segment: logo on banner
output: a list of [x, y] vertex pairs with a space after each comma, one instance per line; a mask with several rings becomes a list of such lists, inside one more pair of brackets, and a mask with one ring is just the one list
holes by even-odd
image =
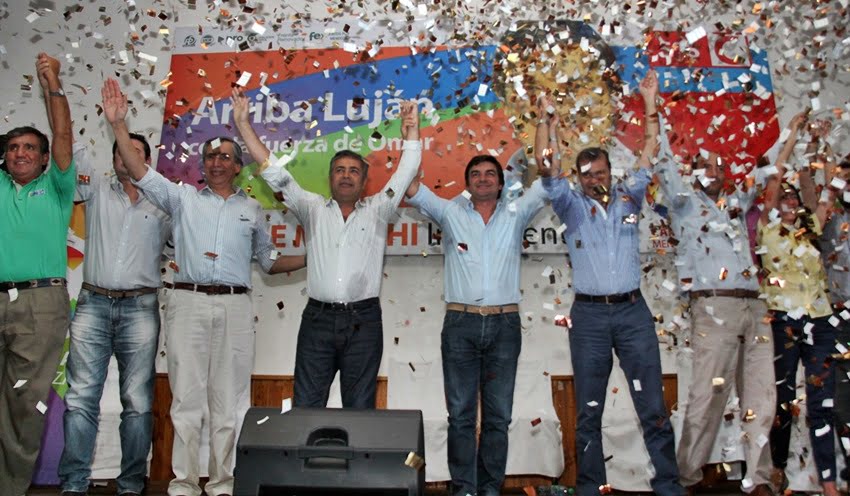
[[190, 35], [185, 38], [183, 42], [183, 47], [193, 47], [196, 45], [196, 41], [197, 41], [195, 37]]

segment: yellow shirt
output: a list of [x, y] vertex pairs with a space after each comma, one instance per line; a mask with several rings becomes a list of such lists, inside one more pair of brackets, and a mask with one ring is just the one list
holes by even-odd
[[[795, 314], [807, 314], [813, 318], [831, 315], [832, 311], [826, 291], [827, 287], [827, 280], [820, 253], [805, 235], [794, 236], [800, 229], [799, 225], [791, 226], [777, 222], [766, 225], [759, 221], [758, 242], [764, 252], [761, 256], [763, 268], [768, 272], [762, 283], [762, 291], [767, 297], [767, 305], [769, 309]], [[814, 235], [821, 236], [822, 228], [817, 218], [812, 215]]]

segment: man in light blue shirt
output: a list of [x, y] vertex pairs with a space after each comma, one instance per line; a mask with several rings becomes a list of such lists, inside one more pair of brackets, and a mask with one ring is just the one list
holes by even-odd
[[[439, 197], [415, 179], [407, 191], [408, 202], [437, 223], [442, 228], [445, 263], [445, 299], [447, 303], [441, 341], [445, 394], [449, 418], [448, 441], [448, 463], [452, 479], [451, 495], [497, 496], [504, 479], [517, 362], [521, 347], [520, 317], [518, 313], [520, 264], [523, 230], [545, 204], [545, 193], [538, 179], [522, 197], [511, 201], [501, 195], [505, 181], [501, 165], [494, 156], [482, 155], [473, 158], [466, 167], [465, 176], [469, 197], [450, 201]], [[481, 395], [482, 419], [480, 443], [475, 443], [479, 390]]]
[[241, 427], [241, 420], [250, 405], [251, 377], [254, 359], [254, 314], [250, 295], [252, 258], [266, 273], [274, 274], [304, 267], [304, 257], [278, 256], [271, 242], [265, 215], [259, 203], [232, 183], [242, 165], [241, 148], [230, 138], [220, 137], [207, 140], [202, 147], [205, 187], [200, 190], [191, 185], [175, 184], [145, 164], [133, 147], [125, 121], [128, 106], [126, 97], [114, 79], [108, 79], [103, 86], [103, 110], [114, 132], [120, 155], [131, 177], [153, 203], [172, 217], [176, 262], [174, 282], [166, 296], [165, 324], [169, 381], [173, 398], [170, 413], [175, 432], [171, 466], [176, 477], [169, 484], [168, 493], [172, 496], [199, 496], [202, 492], [199, 482], [199, 459], [200, 438], [205, 403], [209, 410], [210, 453], [209, 480], [202, 491], [210, 496], [219, 496], [233, 493], [233, 462], [237, 433]]
[[[653, 317], [640, 292], [640, 275], [638, 222], [646, 188], [651, 179], [650, 160], [657, 146], [658, 120], [655, 100], [658, 92], [657, 76], [651, 71], [639, 86], [645, 105], [645, 146], [637, 164], [639, 168], [616, 185], [612, 185], [611, 168], [607, 152], [599, 148], [583, 149], [575, 160], [581, 189], [576, 188], [565, 178], [544, 178], [543, 183], [552, 201], [553, 208], [566, 227], [565, 236], [572, 265], [575, 299], [571, 311], [572, 325], [569, 336], [578, 410], [576, 441], [578, 449], [577, 491], [579, 496], [599, 495], [600, 487], [607, 483], [601, 431], [601, 423], [609, 378], [613, 364], [612, 348], [617, 352], [641, 424], [646, 447], [655, 470], [651, 483], [654, 494], [665, 496], [682, 495], [683, 490], [678, 481], [673, 432], [663, 399], [661, 362]], [[553, 164], [559, 164], [559, 145], [551, 126], [558, 121], [554, 118], [544, 119], [538, 123], [535, 151], [538, 163], [544, 163], [554, 156]], [[550, 108], [545, 99], [540, 105], [541, 113]]]

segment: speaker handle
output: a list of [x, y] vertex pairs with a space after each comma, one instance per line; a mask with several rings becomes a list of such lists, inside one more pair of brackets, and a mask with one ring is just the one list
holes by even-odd
[[310, 446], [306, 447], [297, 447], [296, 454], [297, 458], [302, 459], [307, 459], [321, 457], [351, 460], [355, 458], [353, 450], [349, 447], [329, 446]]

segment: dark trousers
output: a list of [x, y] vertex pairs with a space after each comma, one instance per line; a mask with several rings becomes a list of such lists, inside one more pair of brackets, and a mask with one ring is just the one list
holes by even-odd
[[380, 303], [376, 297], [375, 302], [349, 309], [335, 309], [332, 305], [319, 306], [308, 303], [303, 312], [297, 343], [293, 405], [303, 407], [326, 407], [329, 391], [335, 375], [339, 371], [343, 407], [349, 408], [375, 408], [375, 403], [377, 376], [381, 361], [383, 346], [382, 315]]
[[613, 366], [613, 349], [616, 353], [629, 384], [629, 389], [642, 429], [645, 444], [656, 473], [650, 483], [655, 494], [663, 496], [682, 495], [683, 491], [680, 485], [674, 449], [674, 436], [663, 398], [660, 356], [653, 318], [643, 298], [639, 297], [633, 302], [610, 304], [575, 301], [571, 311], [572, 327], [569, 334], [578, 412], [576, 439], [578, 455], [577, 494], [581, 496], [598, 496], [600, 486], [607, 483], [601, 428], [603, 413], [610, 374]]
[[[834, 415], [835, 427], [840, 438], [843, 454], [845, 458], [845, 466], [850, 468], [850, 453], [844, 446], [850, 446], [850, 411], [850, 359], [841, 359], [836, 363], [835, 380]], [[850, 350], [850, 322], [842, 320], [840, 326], [835, 330], [836, 338], [836, 342]]]
[[[790, 443], [793, 402], [797, 397], [796, 382], [798, 362], [802, 361], [806, 378], [805, 392], [806, 396], [807, 422], [815, 462], [821, 482], [835, 480], [836, 474], [832, 407], [824, 406], [824, 401], [833, 399], [835, 387], [831, 355], [835, 344], [835, 334], [833, 326], [827, 321], [829, 317], [792, 319], [784, 312], [775, 311], [772, 324], [775, 358], [774, 363], [777, 386], [777, 399], [776, 418], [770, 437], [770, 442], [774, 466], [784, 469], [787, 464]], [[814, 324], [810, 339], [803, 330], [808, 323]], [[823, 474], [828, 470], [827, 477]]]
[[[445, 394], [449, 418], [447, 454], [452, 483], [451, 494], [458, 495], [498, 496], [505, 476], [508, 445], [508, 428], [511, 418], [517, 363], [522, 341], [519, 313], [515, 312], [503, 314], [485, 315], [447, 310], [444, 320], [441, 341]], [[481, 399], [481, 418], [480, 443], [476, 443], [476, 429], [479, 394]]]

